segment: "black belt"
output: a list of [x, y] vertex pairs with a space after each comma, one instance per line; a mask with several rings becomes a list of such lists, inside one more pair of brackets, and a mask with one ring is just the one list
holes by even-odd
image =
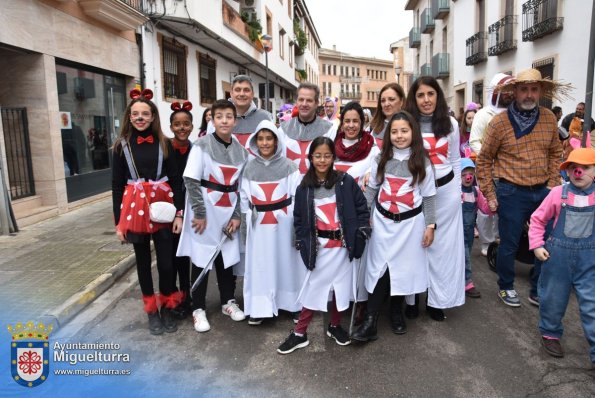
[[278, 202], [267, 204], [258, 204], [256, 205], [250, 204], [251, 209], [255, 208], [257, 212], [265, 212], [279, 210], [287, 207], [291, 205], [292, 201], [291, 197], [288, 198]]
[[341, 230], [323, 230], [317, 229], [317, 235], [319, 238], [323, 238], [333, 240], [342, 240], [342, 235]]
[[201, 178], [200, 184], [201, 182], [201, 186], [220, 192], [228, 193], [235, 192], [238, 190], [238, 182], [237, 182], [231, 185], [225, 185], [210, 181], [202, 179]]
[[445, 185], [451, 181], [454, 177], [454, 172], [452, 169], [448, 174], [440, 178], [436, 179], [435, 184], [436, 187], [440, 187]]
[[520, 189], [529, 190], [540, 190], [546, 187], [547, 183], [547, 181], [543, 183], [539, 184], [531, 185], [522, 185], [516, 184], [503, 178], [499, 178], [499, 182], [503, 182], [510, 185], [514, 186]]
[[418, 206], [418, 207], [403, 213], [393, 213], [383, 208], [377, 200], [375, 200], [377, 210], [385, 217], [397, 222], [397, 223], [413, 217], [421, 213], [423, 206]]

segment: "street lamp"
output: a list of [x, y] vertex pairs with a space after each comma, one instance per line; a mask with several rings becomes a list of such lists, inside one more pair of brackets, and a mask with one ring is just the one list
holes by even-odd
[[265, 52], [265, 102], [266, 110], [269, 111], [269, 77], [268, 56], [268, 52], [272, 50], [272, 37], [266, 33], [265, 35], [261, 36], [260, 40], [262, 44], [263, 48]]
[[395, 72], [396, 76], [397, 84], [401, 84], [399, 82], [400, 78], [400, 74], [402, 69], [401, 67], [397, 65], [394, 69], [395, 69]]

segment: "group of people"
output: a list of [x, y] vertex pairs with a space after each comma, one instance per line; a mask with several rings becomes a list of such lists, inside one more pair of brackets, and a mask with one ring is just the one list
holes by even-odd
[[[470, 256], [477, 207], [488, 213], [498, 213], [501, 238], [498, 254], [500, 297], [507, 305], [519, 305], [514, 287], [514, 254], [522, 225], [550, 190], [560, 182], [558, 171], [561, 148], [552, 112], [536, 106], [540, 93], [554, 94], [558, 86], [547, 79], [518, 77], [495, 85], [497, 96], [509, 95], [514, 100], [487, 124], [477, 159], [477, 187], [473, 161], [465, 157], [458, 122], [451, 116], [442, 90], [435, 79], [426, 75], [417, 79], [406, 94], [396, 82], [385, 85], [379, 94], [377, 111], [366, 130], [366, 115], [359, 103], [351, 102], [342, 108], [337, 122], [318, 116], [319, 87], [305, 82], [298, 87], [294, 115], [276, 126], [268, 113], [254, 106], [252, 80], [247, 76], [235, 76], [230, 100], [217, 100], [210, 109], [210, 131], [191, 144], [188, 138], [193, 129], [191, 103], [173, 103], [169, 126], [175, 138], [168, 140], [163, 133], [150, 90], [134, 91], [113, 156], [113, 202], [117, 236], [123, 242], [133, 242], [140, 284], [151, 333], [175, 332], [178, 320], [192, 314], [196, 332], [211, 330], [207, 317], [206, 295], [209, 270], [215, 269], [223, 315], [255, 326], [285, 310], [291, 313], [296, 327], [276, 351], [284, 355], [309, 345], [307, 329], [315, 311], [331, 311], [326, 335], [340, 345], [377, 339], [377, 321], [383, 302], [390, 296], [390, 329], [397, 334], [407, 333], [406, 319], [419, 317], [420, 295], [425, 293], [425, 309], [432, 320], [444, 321], [446, 309], [463, 305], [466, 297], [481, 297], [472, 280]], [[580, 187], [579, 192], [571, 189], [564, 215], [574, 206], [592, 217], [573, 217], [572, 226], [581, 223], [581, 241], [570, 248], [561, 237], [565, 251], [593, 246], [593, 187]], [[592, 316], [595, 296], [586, 292], [579, 295], [585, 330], [592, 347], [591, 358], [595, 362], [595, 320]], [[547, 352], [561, 335], [561, 315], [558, 302], [541, 329]], [[564, 162], [572, 182], [594, 180], [595, 162]], [[152, 204], [161, 201], [172, 203], [176, 210], [172, 223], [153, 221]], [[341, 325], [341, 313], [358, 301], [357, 327], [350, 334]], [[156, 297], [151, 278], [150, 239], [156, 250], [160, 297]], [[534, 231], [537, 258], [554, 257], [555, 247], [545, 249]], [[244, 311], [235, 300], [236, 276], [243, 276]], [[561, 293], [557, 290], [548, 293], [542, 277], [537, 300]], [[595, 273], [591, 255], [584, 255], [580, 265]], [[555, 214], [543, 209], [540, 220], [546, 222]], [[575, 201], [583, 193], [589, 200]], [[540, 276], [536, 266], [535, 283]]]

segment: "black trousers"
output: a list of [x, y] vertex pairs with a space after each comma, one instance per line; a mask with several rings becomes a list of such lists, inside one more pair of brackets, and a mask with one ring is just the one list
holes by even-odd
[[183, 257], [177, 257], [176, 254], [180, 238], [180, 234], [172, 234], [173, 238], [173, 250], [172, 255], [173, 261], [174, 285], [176, 282], [176, 278], [179, 278], [179, 290], [183, 292], [189, 293], [190, 289], [190, 258], [185, 256]]
[[159, 290], [161, 294], [168, 296], [175, 291], [175, 278], [173, 270], [172, 254], [173, 250], [172, 232], [168, 228], [164, 228], [153, 234], [131, 236], [136, 259], [138, 279], [143, 296], [150, 296], [154, 294], [154, 289], [151, 268], [151, 260], [150, 241], [153, 240], [155, 249], [159, 279]]
[[[367, 309], [367, 313], [375, 313], [379, 312], [382, 305], [387, 296], [390, 296], [390, 275], [388, 267], [387, 269], [380, 279], [378, 281], [372, 293], [368, 297]], [[402, 304], [402, 300], [404, 299], [404, 296], [391, 296], [391, 306]]]
[[[236, 279], [233, 274], [233, 267], [224, 268], [224, 264], [222, 255], [220, 252], [214, 262], [213, 267], [216, 272], [221, 304], [222, 306], [230, 300], [235, 298], [235, 281]], [[207, 274], [192, 294], [192, 304], [193, 310], [200, 309], [206, 309], [206, 297], [209, 273]], [[193, 265], [192, 268], [192, 283], [194, 283], [203, 269]]]

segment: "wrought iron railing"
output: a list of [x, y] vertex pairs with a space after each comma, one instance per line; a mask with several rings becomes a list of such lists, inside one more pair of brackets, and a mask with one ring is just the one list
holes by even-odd
[[530, 0], [522, 5], [523, 23], [522, 41], [533, 41], [547, 35], [562, 29], [563, 27], [564, 17], [558, 17], [558, 0]]
[[433, 16], [434, 19], [442, 19], [446, 17], [449, 13], [450, 9], [449, 0], [432, 0], [432, 4]]
[[437, 78], [444, 78], [450, 76], [449, 67], [449, 53], [437, 53], [432, 58], [432, 75]]
[[486, 32], [478, 32], [466, 40], [466, 65], [474, 65], [483, 62], [487, 60], [486, 45]]
[[421, 37], [420, 28], [418, 27], [414, 27], [410, 30], [409, 35], [409, 47], [412, 48], [419, 48], [421, 43]]
[[145, 0], [118, 0], [121, 2], [126, 4], [139, 12], [144, 13], [146, 10]]
[[7, 168], [9, 183], [9, 189], [11, 200], [21, 199], [22, 198], [35, 195], [35, 187], [34, 183], [28, 125], [27, 114], [26, 108], [2, 108], [1, 113], [6, 155]]
[[434, 31], [435, 25], [434, 19], [432, 16], [432, 9], [430, 8], [425, 8], [420, 17], [421, 33], [431, 33]]
[[488, 27], [489, 44], [488, 53], [491, 56], [498, 55], [510, 50], [517, 48], [517, 42], [514, 38], [514, 28], [517, 23], [517, 17], [513, 15], [508, 15]]

